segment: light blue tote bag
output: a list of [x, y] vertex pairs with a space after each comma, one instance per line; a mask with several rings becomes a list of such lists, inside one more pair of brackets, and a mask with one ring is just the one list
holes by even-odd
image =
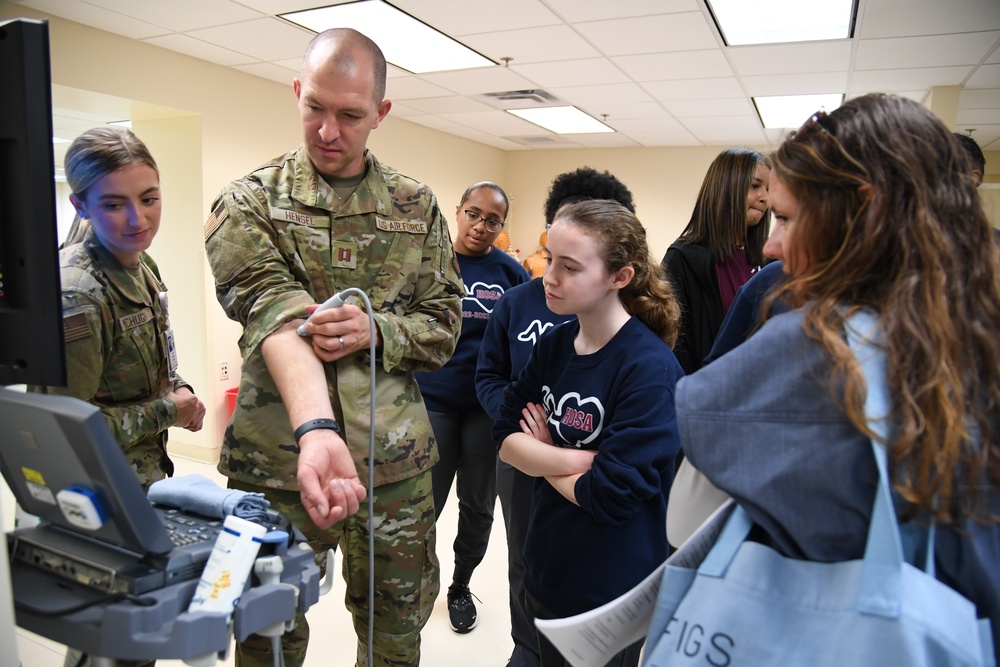
[[[745, 541], [753, 522], [742, 508], [736, 505], [717, 540], [696, 570], [672, 566], [665, 569], [647, 639], [643, 667], [693, 666], [820, 667], [996, 667], [989, 621], [977, 620], [974, 604], [935, 578], [933, 570], [933, 531], [922, 530], [928, 556], [922, 569], [906, 563], [891, 494], [885, 448], [873, 440], [872, 446], [880, 475], [864, 558], [856, 561], [821, 563], [786, 558], [763, 544]], [[887, 395], [884, 354], [877, 346], [877, 317], [865, 312], [850, 319], [847, 338], [865, 374], [868, 388], [865, 414], [873, 431], [883, 440], [888, 430], [887, 416], [891, 404]]]

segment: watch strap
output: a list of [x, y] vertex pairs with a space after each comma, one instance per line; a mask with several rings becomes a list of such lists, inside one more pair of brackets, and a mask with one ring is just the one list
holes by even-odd
[[341, 432], [339, 425], [334, 419], [323, 418], [310, 420], [305, 422], [295, 429], [294, 434], [294, 438], [297, 444], [303, 435], [310, 431], [318, 429], [325, 429], [332, 430], [338, 433]]

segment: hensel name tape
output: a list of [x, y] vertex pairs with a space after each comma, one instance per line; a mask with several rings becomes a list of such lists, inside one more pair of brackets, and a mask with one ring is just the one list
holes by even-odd
[[274, 220], [310, 226], [314, 226], [316, 220], [327, 220], [326, 216], [315, 217], [310, 215], [292, 210], [276, 208], [272, 206], [269, 210], [271, 219]]

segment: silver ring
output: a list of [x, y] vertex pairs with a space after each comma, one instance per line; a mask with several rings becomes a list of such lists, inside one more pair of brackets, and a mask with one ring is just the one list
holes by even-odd
[[340, 346], [339, 350], [343, 350], [345, 346], [345, 342], [343, 336], [338, 336], [338, 341], [339, 339]]

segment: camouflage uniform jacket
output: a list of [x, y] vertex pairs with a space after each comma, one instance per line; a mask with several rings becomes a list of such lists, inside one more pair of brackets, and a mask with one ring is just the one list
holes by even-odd
[[157, 295], [166, 291], [155, 262], [144, 252], [140, 257], [139, 276], [135, 277], [107, 250], [89, 228], [83, 241], [62, 249], [59, 253], [67, 376], [67, 387], [30, 387], [32, 391], [77, 397], [100, 408], [111, 430], [145, 485], [162, 477], [155, 469], [171, 472], [172, 466], [166, 456], [167, 429], [178, 421], [176, 405], [165, 395], [177, 388], [189, 385], [179, 378], [170, 380], [166, 342], [167, 316]]
[[[438, 459], [437, 448], [413, 371], [438, 369], [451, 357], [459, 334], [462, 288], [448, 228], [430, 188], [378, 162], [370, 152], [366, 153], [366, 176], [346, 202], [316, 173], [303, 146], [266, 164], [223, 189], [206, 224], [206, 247], [220, 302], [228, 316], [244, 326], [240, 343], [243, 365], [237, 404], [225, 436], [218, 470], [224, 475], [259, 486], [296, 490], [297, 448], [281, 397], [262, 357], [261, 342], [288, 321], [305, 317], [305, 306], [322, 302], [340, 290], [355, 286], [368, 294], [383, 343], [376, 362], [375, 486], [402, 480], [429, 469]], [[368, 475], [370, 383], [369, 356], [365, 351], [325, 365], [331, 403], [362, 480]]]

